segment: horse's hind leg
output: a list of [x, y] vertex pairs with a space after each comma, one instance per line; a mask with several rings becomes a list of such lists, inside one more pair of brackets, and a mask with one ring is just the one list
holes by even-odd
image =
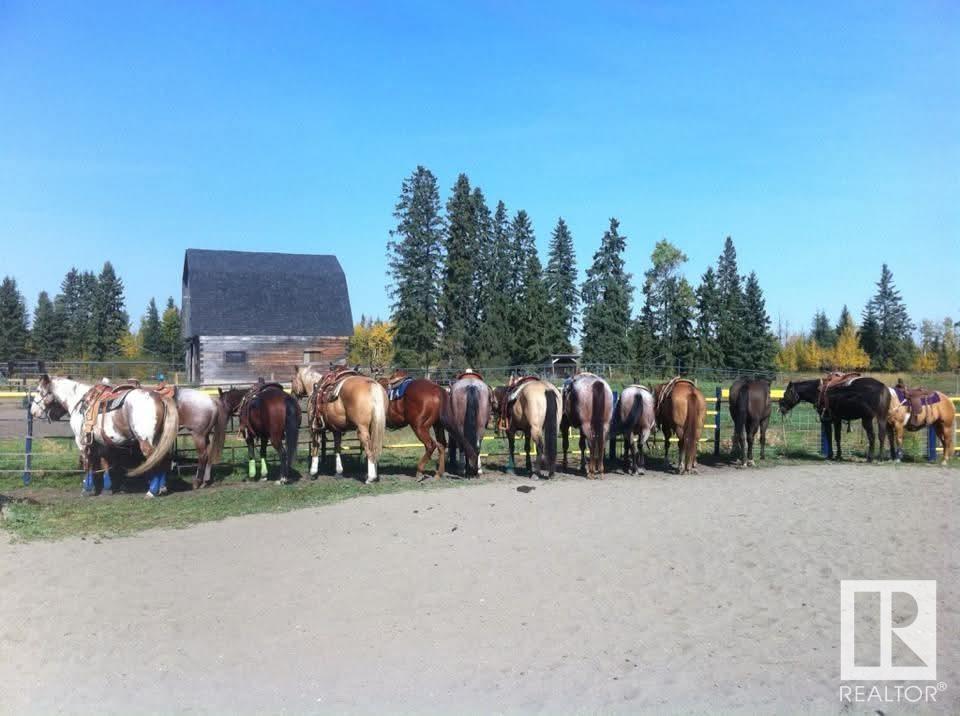
[[531, 454], [531, 434], [529, 428], [525, 433], [525, 441], [526, 463], [526, 467], [527, 473], [532, 475], [533, 471], [532, 467]]
[[954, 421], [948, 422], [940, 418], [934, 425], [935, 432], [943, 448], [943, 456], [940, 463], [945, 466], [948, 465], [949, 461], [953, 454], [954, 434]]
[[873, 462], [874, 456], [873, 454], [876, 440], [873, 422], [873, 418], [864, 418], [862, 421], [862, 425], [868, 437], [867, 462]]
[[438, 466], [436, 474], [437, 480], [445, 474], [446, 466], [446, 461], [447, 443], [444, 429], [439, 420], [433, 425], [438, 447]]
[[203, 484], [203, 477], [206, 472], [208, 457], [208, 444], [207, 437], [194, 434], [193, 438], [197, 452], [197, 468], [193, 483], [193, 490], [199, 489]]
[[[877, 460], [882, 462], [883, 458], [884, 443], [887, 436], [887, 427], [885, 417], [877, 417], [877, 433], [878, 437]], [[891, 441], [893, 439], [891, 434]]]
[[671, 467], [669, 456], [669, 448], [670, 444], [671, 432], [669, 428], [668, 429], [665, 424], [662, 430], [664, 438], [664, 459], [665, 467], [668, 471]]
[[246, 440], [248, 451], [248, 479], [252, 480], [256, 478], [256, 465], [254, 441], [254, 437], [248, 437]]
[[430, 434], [429, 426], [422, 424], [417, 424], [412, 426], [413, 431], [417, 437], [424, 446], [425, 450], [417, 465], [416, 479], [421, 482], [424, 478], [423, 472], [427, 463], [428, 463], [438, 446], [432, 438]]
[[766, 418], [760, 421], [760, 459], [765, 461], [765, 454], [766, 438], [768, 426], [769, 419]]
[[580, 466], [580, 470], [586, 473], [588, 478], [591, 477], [592, 467], [592, 463], [588, 463], [587, 458], [587, 440], [581, 428], [579, 432]]
[[756, 424], [750, 424], [747, 429], [746, 436], [747, 443], [746, 464], [749, 467], [754, 467], [756, 464], [753, 457], [754, 444], [758, 427]]
[[310, 444], [309, 448], [310, 460], [310, 465], [309, 472], [311, 479], [316, 479], [319, 471], [319, 432], [311, 429], [310, 434]]
[[286, 447], [283, 441], [282, 432], [275, 435], [271, 435], [270, 442], [277, 453], [280, 463], [280, 477], [277, 483], [279, 485], [288, 484], [289, 473], [287, 461], [287, 452]]
[[511, 430], [507, 429], [506, 434], [508, 445], [508, 460], [505, 472], [512, 475], [515, 474], [515, 435]]
[[632, 429], [629, 429], [624, 432], [624, 449], [623, 462], [624, 470], [629, 474], [634, 473], [636, 468], [636, 461], [634, 437]]
[[560, 424], [562, 443], [562, 466], [564, 471], [567, 471], [568, 467], [569, 435], [569, 424], [565, 415], [561, 419], [561, 426]]
[[367, 465], [367, 477], [364, 484], [370, 484], [376, 481], [378, 478], [376, 465], [371, 458], [370, 441], [370, 436], [369, 429], [362, 425], [357, 426], [357, 434], [362, 446]]
[[266, 481], [268, 478], [268, 469], [266, 459], [266, 454], [268, 439], [267, 437], [261, 437], [260, 442], [260, 471], [261, 481]]
[[344, 470], [343, 469], [341, 454], [342, 431], [333, 431], [334, 439], [335, 467], [335, 475], [339, 476], [343, 475]]

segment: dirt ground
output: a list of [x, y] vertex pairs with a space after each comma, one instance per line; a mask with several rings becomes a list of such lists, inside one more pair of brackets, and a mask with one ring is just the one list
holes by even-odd
[[[599, 482], [570, 478], [547, 483], [505, 478], [477, 486], [361, 498], [317, 509], [241, 517], [179, 531], [156, 531], [122, 539], [0, 545], [0, 711], [7, 713], [187, 713], [580, 712], [907, 713], [960, 711], [960, 493], [955, 472], [933, 468], [817, 464], [762, 470], [705, 469], [699, 476], [612, 477]], [[845, 704], [840, 701], [839, 581], [851, 579], [937, 579], [940, 683], [935, 704]]]

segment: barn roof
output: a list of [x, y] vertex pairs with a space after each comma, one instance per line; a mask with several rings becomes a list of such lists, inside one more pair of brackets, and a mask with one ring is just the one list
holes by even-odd
[[295, 254], [188, 249], [185, 254], [182, 289], [183, 327], [184, 336], [217, 335], [349, 336], [353, 334], [352, 316], [345, 276], [337, 258], [332, 255]]

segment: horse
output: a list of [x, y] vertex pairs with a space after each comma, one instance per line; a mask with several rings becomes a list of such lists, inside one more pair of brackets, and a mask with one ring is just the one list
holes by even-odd
[[453, 468], [456, 464], [456, 451], [458, 447], [464, 454], [464, 476], [483, 474], [480, 459], [480, 449], [483, 433], [491, 414], [492, 401], [490, 388], [479, 374], [469, 370], [460, 374], [451, 386], [449, 392], [445, 397], [441, 411], [441, 421], [451, 437], [450, 448], [450, 463]]
[[[103, 491], [113, 491], [108, 453], [114, 447], [138, 446], [145, 459], [144, 463], [126, 472], [127, 476], [138, 476], [152, 471], [168, 458], [175, 445], [178, 429], [178, 409], [172, 397], [147, 389], [135, 387], [116, 393], [107, 385], [92, 386], [67, 378], [53, 377], [43, 374], [37, 385], [31, 407], [33, 417], [44, 418], [63, 410], [70, 416], [70, 425], [82, 456], [86, 475], [83, 482], [83, 495], [96, 493], [92, 463], [95, 455], [99, 458], [103, 472]], [[151, 481], [146, 497], [153, 497], [166, 491], [166, 470], [161, 468]]]
[[193, 490], [212, 485], [211, 466], [219, 462], [225, 440], [226, 424], [229, 417], [222, 407], [222, 402], [202, 391], [190, 388], [177, 388], [174, 397], [178, 411], [179, 427], [188, 431], [193, 439], [197, 452], [197, 471], [193, 481]]
[[939, 391], [910, 391], [899, 381], [895, 388], [889, 388], [891, 396], [891, 404], [888, 422], [891, 458], [898, 462], [902, 459], [904, 430], [915, 431], [932, 426], [943, 449], [942, 465], [947, 465], [953, 453], [956, 409], [950, 397]]
[[260, 481], [268, 481], [269, 474], [266, 459], [266, 448], [268, 440], [279, 456], [281, 473], [277, 484], [282, 485], [288, 483], [296, 452], [302, 416], [299, 401], [285, 392], [279, 384], [261, 384], [248, 389], [232, 389], [225, 391], [218, 389], [220, 394], [219, 400], [224, 420], [239, 411], [241, 425], [240, 430], [248, 447], [248, 479], [255, 479], [257, 472], [255, 453], [255, 441], [260, 440]]
[[[604, 472], [604, 453], [610, 427], [613, 410], [613, 397], [611, 388], [603, 379], [592, 373], [583, 372], [574, 376], [565, 383], [563, 393], [563, 417], [561, 423], [563, 458], [563, 468], [567, 468], [567, 456], [569, 448], [569, 431], [571, 427], [578, 429], [580, 436], [580, 469], [584, 471], [588, 479], [601, 479]], [[587, 461], [587, 451], [589, 445], [589, 461]]]
[[545, 469], [548, 477], [553, 477], [555, 472], [557, 437], [561, 419], [560, 406], [563, 400], [560, 392], [551, 382], [531, 377], [514, 386], [507, 386], [505, 390], [493, 392], [493, 408], [498, 415], [505, 414], [507, 419], [506, 431], [509, 447], [509, 456], [506, 471], [512, 475], [515, 471], [515, 437], [517, 431], [523, 432], [525, 440], [526, 468], [530, 475], [534, 474], [530, 453], [531, 441], [536, 445], [538, 455], [536, 477], [541, 478]]
[[[445, 392], [443, 388], [431, 380], [409, 378], [404, 372], [398, 372], [387, 378], [381, 378], [377, 381], [387, 390], [388, 398], [386, 417], [386, 427], [392, 430], [402, 428], [409, 425], [417, 437], [424, 446], [425, 452], [418, 462], [416, 476], [419, 482], [425, 479], [423, 472], [426, 465], [432, 457], [434, 452], [438, 450], [438, 464], [434, 479], [439, 479], [445, 473], [446, 449], [447, 445], [445, 433], [440, 418]], [[436, 441], [430, 436], [431, 428], [436, 436]]]
[[367, 458], [367, 473], [366, 484], [371, 484], [379, 478], [377, 465], [382, 454], [386, 424], [387, 397], [385, 388], [372, 378], [350, 371], [327, 373], [317, 383], [316, 372], [308, 366], [296, 369], [291, 389], [298, 397], [308, 396], [308, 410], [311, 435], [311, 477], [315, 478], [319, 471], [319, 440], [327, 429], [334, 433], [335, 475], [342, 475], [341, 443], [343, 431], [355, 429]]
[[624, 438], [625, 450], [624, 463], [627, 473], [645, 475], [645, 462], [644, 449], [656, 425], [654, 410], [654, 400], [652, 392], [643, 385], [631, 385], [624, 388], [619, 396], [613, 419], [612, 431], [615, 435], [622, 434]]
[[[823, 378], [789, 382], [779, 405], [781, 415], [785, 415], [801, 402], [808, 402], [816, 407], [827, 439], [828, 450], [827, 459], [842, 461], [841, 432], [841, 421], [860, 419], [868, 438], [867, 460], [872, 463], [876, 438], [880, 437], [876, 459], [881, 459], [887, 424], [889, 420], [891, 393], [887, 386], [874, 378], [862, 376], [851, 376], [827, 387]], [[828, 427], [831, 423], [833, 427], [832, 435]], [[833, 445], [836, 440], [836, 455]]]
[[729, 391], [728, 407], [734, 426], [733, 450], [738, 457], [738, 465], [756, 466], [753, 456], [754, 443], [758, 430], [760, 434], [760, 460], [765, 459], [766, 434], [771, 413], [770, 381], [765, 379], [752, 379], [741, 377], [734, 382]]
[[670, 437], [675, 434], [678, 439], [678, 474], [697, 473], [697, 452], [706, 411], [706, 401], [703, 394], [691, 380], [675, 377], [666, 383], [656, 386], [654, 390], [656, 419], [664, 435], [664, 457], [666, 468], [670, 469], [669, 451]]

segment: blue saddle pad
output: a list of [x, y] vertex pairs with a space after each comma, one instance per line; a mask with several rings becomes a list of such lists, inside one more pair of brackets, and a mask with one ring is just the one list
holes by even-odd
[[401, 383], [399, 385], [388, 390], [388, 397], [390, 401], [401, 399], [404, 395], [409, 385], [413, 382], [414, 378], [408, 377]]

